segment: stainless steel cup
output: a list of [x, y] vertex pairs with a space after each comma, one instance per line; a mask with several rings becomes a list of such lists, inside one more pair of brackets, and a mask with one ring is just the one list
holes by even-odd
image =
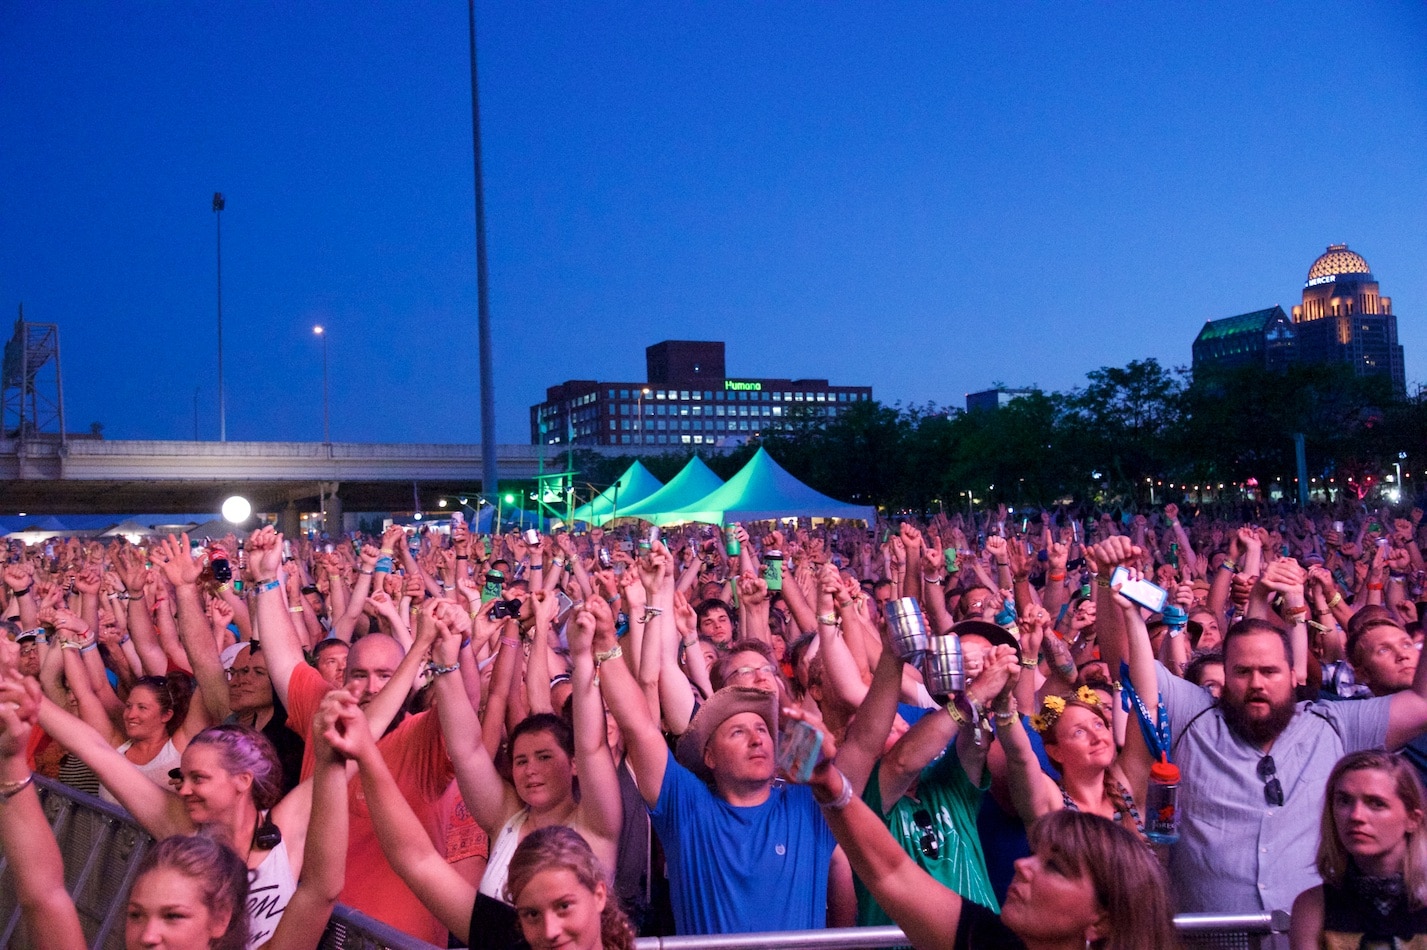
[[885, 612], [889, 636], [895, 653], [904, 662], [914, 665], [920, 665], [929, 645], [929, 628], [919, 603], [915, 598], [906, 597], [889, 601], [886, 605]]
[[964, 659], [959, 637], [953, 634], [930, 637], [929, 646], [921, 665], [925, 686], [929, 693], [937, 698], [963, 692], [965, 685]]

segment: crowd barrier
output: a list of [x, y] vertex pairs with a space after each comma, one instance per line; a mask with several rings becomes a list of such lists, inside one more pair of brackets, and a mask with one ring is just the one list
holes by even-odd
[[[35, 783], [64, 859], [66, 888], [73, 897], [91, 950], [123, 950], [126, 904], [119, 899], [128, 892], [139, 865], [152, 840], [121, 808], [37, 775]], [[906, 937], [895, 926], [793, 932], [640, 938], [636, 950], [848, 950], [906, 946]], [[1182, 914], [1174, 920], [1188, 950], [1259, 950], [1268, 935], [1287, 931], [1288, 914], [1279, 911], [1256, 914]], [[431, 945], [400, 932], [352, 909], [338, 906], [321, 944], [322, 950], [438, 950]], [[0, 874], [0, 947], [16, 950], [44, 950], [43, 943], [23, 933], [11, 874]], [[9, 861], [0, 860], [0, 871], [8, 872]]]
[[[906, 937], [899, 928], [891, 926], [810, 931], [640, 938], [636, 942], [636, 950], [865, 950], [906, 946]], [[1259, 950], [1271, 934], [1287, 932], [1289, 916], [1281, 911], [1252, 914], [1189, 914], [1176, 916], [1175, 923], [1186, 950]]]

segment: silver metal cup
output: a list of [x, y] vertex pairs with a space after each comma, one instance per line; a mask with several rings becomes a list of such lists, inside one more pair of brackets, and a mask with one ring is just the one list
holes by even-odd
[[901, 660], [912, 665], [920, 665], [929, 645], [929, 627], [918, 601], [910, 596], [889, 601], [886, 605], [885, 612], [889, 636], [894, 651]]
[[928, 649], [922, 661], [921, 668], [926, 689], [933, 697], [943, 697], [963, 692], [965, 685], [964, 659], [959, 637], [952, 634], [931, 637]]

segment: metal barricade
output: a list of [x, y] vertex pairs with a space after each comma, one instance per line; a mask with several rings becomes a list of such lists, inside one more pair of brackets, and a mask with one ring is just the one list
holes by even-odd
[[[698, 936], [649, 937], [636, 940], [636, 950], [858, 950], [907, 946], [907, 938], [898, 927], [868, 927], [788, 932], [752, 933]], [[1186, 950], [1257, 950], [1268, 935], [1287, 932], [1289, 915], [1281, 911], [1251, 914], [1190, 914], [1176, 916], [1175, 924]]]
[[[122, 808], [38, 775], [34, 780], [46, 815], [54, 831], [64, 861], [66, 888], [74, 899], [90, 950], [123, 950], [127, 904], [125, 898], [152, 839]], [[439, 950], [432, 945], [394, 929], [352, 909], [337, 906], [320, 945], [321, 950]], [[16, 950], [43, 950], [43, 942], [24, 933], [8, 861], [0, 859], [0, 947]]]

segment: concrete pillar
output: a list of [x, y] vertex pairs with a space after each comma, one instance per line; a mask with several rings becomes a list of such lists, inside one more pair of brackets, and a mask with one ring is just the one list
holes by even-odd
[[330, 538], [335, 538], [344, 531], [344, 521], [342, 503], [339, 495], [334, 493], [327, 496], [326, 501], [326, 510], [324, 524], [324, 530]]
[[286, 539], [298, 539], [301, 532], [300, 515], [296, 502], [290, 501], [283, 510], [279, 519], [279, 529]]

